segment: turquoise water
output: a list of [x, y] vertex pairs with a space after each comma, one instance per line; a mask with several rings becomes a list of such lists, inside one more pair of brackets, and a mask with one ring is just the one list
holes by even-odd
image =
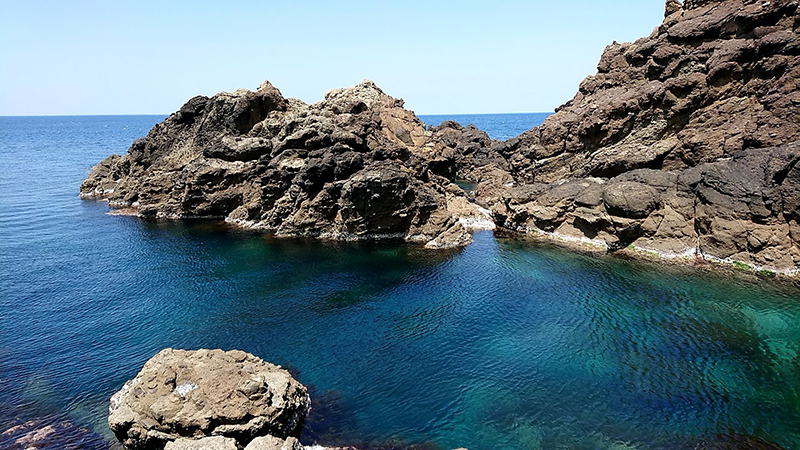
[[0, 434], [11, 425], [36, 417], [64, 418], [91, 431], [82, 448], [106, 448], [111, 438], [105, 427], [107, 400], [153, 354], [164, 347], [244, 349], [270, 361], [291, 367], [303, 383], [314, 387], [315, 415], [309, 422], [305, 441], [382, 443], [403, 441], [451, 449], [693, 449], [702, 442], [748, 442], [750, 446], [698, 448], [753, 448], [754, 443], [771, 442], [785, 449], [800, 449], [800, 289], [787, 284], [717, 276], [606, 257], [581, 255], [524, 240], [496, 237], [490, 232], [475, 233], [475, 243], [460, 251], [434, 252], [403, 244], [349, 244], [280, 239], [206, 222], [147, 222], [129, 217], [108, 215], [105, 203], [77, 199], [77, 188], [91, 165], [112, 152], [120, 152], [162, 117], [96, 117], [0, 118]]

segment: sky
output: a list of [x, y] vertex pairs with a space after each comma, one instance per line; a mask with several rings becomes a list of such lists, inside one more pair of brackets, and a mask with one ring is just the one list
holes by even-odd
[[310, 103], [321, 100], [327, 90], [354, 85], [365, 79], [373, 80], [388, 94], [406, 100], [406, 107], [420, 114], [447, 114], [549, 112], [573, 97], [581, 80], [594, 73], [603, 48], [613, 41], [626, 42], [648, 35], [663, 19], [664, 0], [458, 1], [281, 1], [87, 1], [0, 0], [0, 115], [167, 114], [178, 109], [188, 98], [241, 88], [254, 89], [264, 80], [269, 80], [287, 97], [294, 97]]

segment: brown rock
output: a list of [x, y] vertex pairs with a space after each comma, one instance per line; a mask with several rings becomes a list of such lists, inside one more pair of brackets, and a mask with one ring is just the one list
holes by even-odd
[[[149, 360], [136, 377], [129, 381], [110, 400], [108, 423], [111, 429], [127, 449], [161, 448], [170, 441], [182, 438], [197, 439], [213, 436], [232, 438], [240, 445], [245, 445], [257, 436], [272, 435], [284, 438], [298, 433], [309, 408], [310, 402], [306, 389], [291, 377], [289, 373], [254, 356], [241, 351], [204, 350], [190, 351], [165, 349]], [[180, 441], [177, 448], [207, 448], [193, 446], [207, 443]], [[216, 439], [213, 444], [225, 449], [228, 441]]]
[[577, 95], [548, 118], [542, 126], [505, 143], [500, 149], [512, 166], [512, 173], [518, 181], [552, 182], [568, 176], [590, 176], [611, 177], [637, 168], [680, 169], [731, 156], [746, 149], [781, 145], [800, 140], [800, 117], [789, 103], [800, 91], [797, 79], [800, 63], [796, 50], [800, 44], [800, 38], [794, 31], [798, 1], [753, 2], [742, 0], [684, 2], [684, 10], [678, 15], [676, 2], [667, 1], [668, 16], [654, 34], [633, 42], [608, 46], [598, 65], [598, 73], [583, 82]]
[[237, 442], [231, 438], [227, 438], [219, 436], [196, 439], [180, 438], [166, 443], [163, 450], [238, 450]]
[[665, 4], [666, 19], [650, 36], [631, 43], [609, 45], [602, 55], [596, 75], [585, 78], [576, 95], [539, 126], [501, 144], [497, 149], [507, 161], [515, 185], [478, 190], [477, 201], [490, 206], [497, 223], [514, 230], [537, 229], [589, 240], [614, 250], [630, 245], [672, 257], [698, 254], [708, 258], [744, 262], [756, 267], [788, 273], [800, 272], [800, 248], [798, 244], [800, 157], [800, 56], [800, 35], [796, 34], [798, 1], [698, 0], [679, 3], [669, 0]]
[[293, 437], [290, 437], [284, 440], [273, 436], [265, 436], [256, 438], [245, 447], [245, 450], [303, 450], [303, 447], [297, 439]]
[[[372, 82], [366, 81], [356, 86], [327, 92], [323, 101], [312, 105], [285, 98], [267, 81], [254, 92], [244, 90], [191, 99], [181, 109], [156, 126], [145, 137], [134, 142], [125, 156], [112, 156], [95, 166], [81, 187], [81, 196], [107, 198], [111, 206], [134, 209], [140, 216], [160, 219], [215, 218], [246, 227], [275, 231], [279, 236], [302, 236], [335, 239], [365, 239], [400, 238], [425, 244], [436, 239], [436, 247], [462, 246], [470, 240], [467, 232], [451, 230], [450, 219], [459, 216], [447, 209], [448, 199], [455, 195], [467, 199], [466, 192], [448, 192], [448, 186], [458, 173], [473, 169], [489, 158], [503, 159], [484, 148], [492, 141], [473, 127], [428, 132], [416, 115], [402, 108], [403, 100], [389, 97]], [[436, 166], [448, 154], [474, 153], [470, 163], [453, 170]], [[450, 178], [434, 177], [442, 169]]]

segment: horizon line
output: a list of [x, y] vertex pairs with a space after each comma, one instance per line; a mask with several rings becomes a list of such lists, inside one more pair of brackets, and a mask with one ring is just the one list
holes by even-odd
[[[97, 117], [120, 116], [162, 116], [167, 117], [174, 113], [109, 113], [107, 114], [20, 114], [12, 114], [10, 115], [0, 114], [0, 117], [16, 118], [23, 117]], [[504, 115], [527, 114], [553, 114], [555, 111], [523, 112], [500, 112], [478, 113], [418, 113], [411, 111], [415, 116], [463, 116], [486, 115]]]

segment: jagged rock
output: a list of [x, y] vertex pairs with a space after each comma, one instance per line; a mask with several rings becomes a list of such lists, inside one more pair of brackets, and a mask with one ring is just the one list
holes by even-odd
[[242, 447], [258, 436], [272, 435], [283, 438], [299, 434], [310, 404], [306, 389], [286, 371], [243, 351], [202, 350], [192, 351], [164, 349], [149, 360], [135, 378], [129, 381], [110, 400], [108, 423], [111, 429], [127, 449], [163, 448], [168, 442], [188, 438], [173, 444], [176, 448], [205, 448], [196, 445], [216, 445], [208, 448], [227, 448], [229, 441], [224, 439], [196, 440], [213, 436], [230, 438]]
[[450, 179], [472, 180], [479, 182], [493, 177], [486, 175], [494, 169], [509, 170], [509, 164], [495, 149], [499, 143], [490, 139], [486, 133], [478, 129], [473, 125], [463, 126], [453, 121], [446, 121], [431, 129], [432, 138], [427, 146], [434, 148], [434, 154], [440, 155], [429, 161], [429, 169], [433, 172]]
[[[797, 0], [762, 1], [739, 0], [687, 1], [682, 4], [667, 0], [665, 21], [648, 38], [607, 47], [599, 63], [598, 73], [583, 80], [576, 96], [541, 125], [494, 148], [509, 162], [508, 174], [484, 181], [476, 192], [476, 201], [490, 207], [498, 223], [515, 230], [538, 230], [581, 241], [589, 240], [613, 250], [631, 246], [670, 256], [700, 255], [712, 259], [732, 260], [787, 273], [800, 271], [797, 163], [800, 155], [800, 42]], [[494, 170], [503, 171], [503, 164], [494, 164]]]
[[512, 165], [512, 172], [520, 181], [552, 182], [568, 176], [588, 176], [611, 177], [636, 168], [678, 170], [730, 156], [745, 149], [777, 146], [800, 140], [800, 117], [797, 106], [800, 102], [800, 37], [795, 31], [798, 2], [789, 0], [771, 1], [726, 0], [710, 2], [686, 2], [680, 14], [670, 14], [651, 36], [626, 44], [614, 44], [607, 47], [598, 65], [598, 73], [584, 80], [576, 96], [547, 119], [543, 125], [507, 142], [501, 150]]
[[665, 5], [665, 18], [682, 10], [683, 8], [682, 4], [677, 0], [666, 0]]
[[130, 208], [145, 218], [224, 218], [229, 222], [253, 228], [275, 231], [279, 236], [302, 236], [335, 239], [401, 238], [424, 244], [436, 240], [436, 247], [450, 247], [468, 244], [471, 238], [453, 211], [446, 209], [454, 198], [467, 198], [465, 192], [451, 188], [458, 169], [441, 178], [437, 163], [445, 153], [472, 152], [483, 155], [489, 137], [473, 128], [449, 130], [447, 139], [427, 129], [413, 113], [402, 108], [404, 101], [390, 97], [368, 80], [354, 87], [329, 91], [322, 102], [311, 105], [284, 97], [267, 81], [254, 92], [246, 90], [194, 98], [149, 132], [147, 136], [134, 142], [125, 156], [111, 156], [94, 167], [81, 187], [81, 196], [107, 198], [111, 206]]

